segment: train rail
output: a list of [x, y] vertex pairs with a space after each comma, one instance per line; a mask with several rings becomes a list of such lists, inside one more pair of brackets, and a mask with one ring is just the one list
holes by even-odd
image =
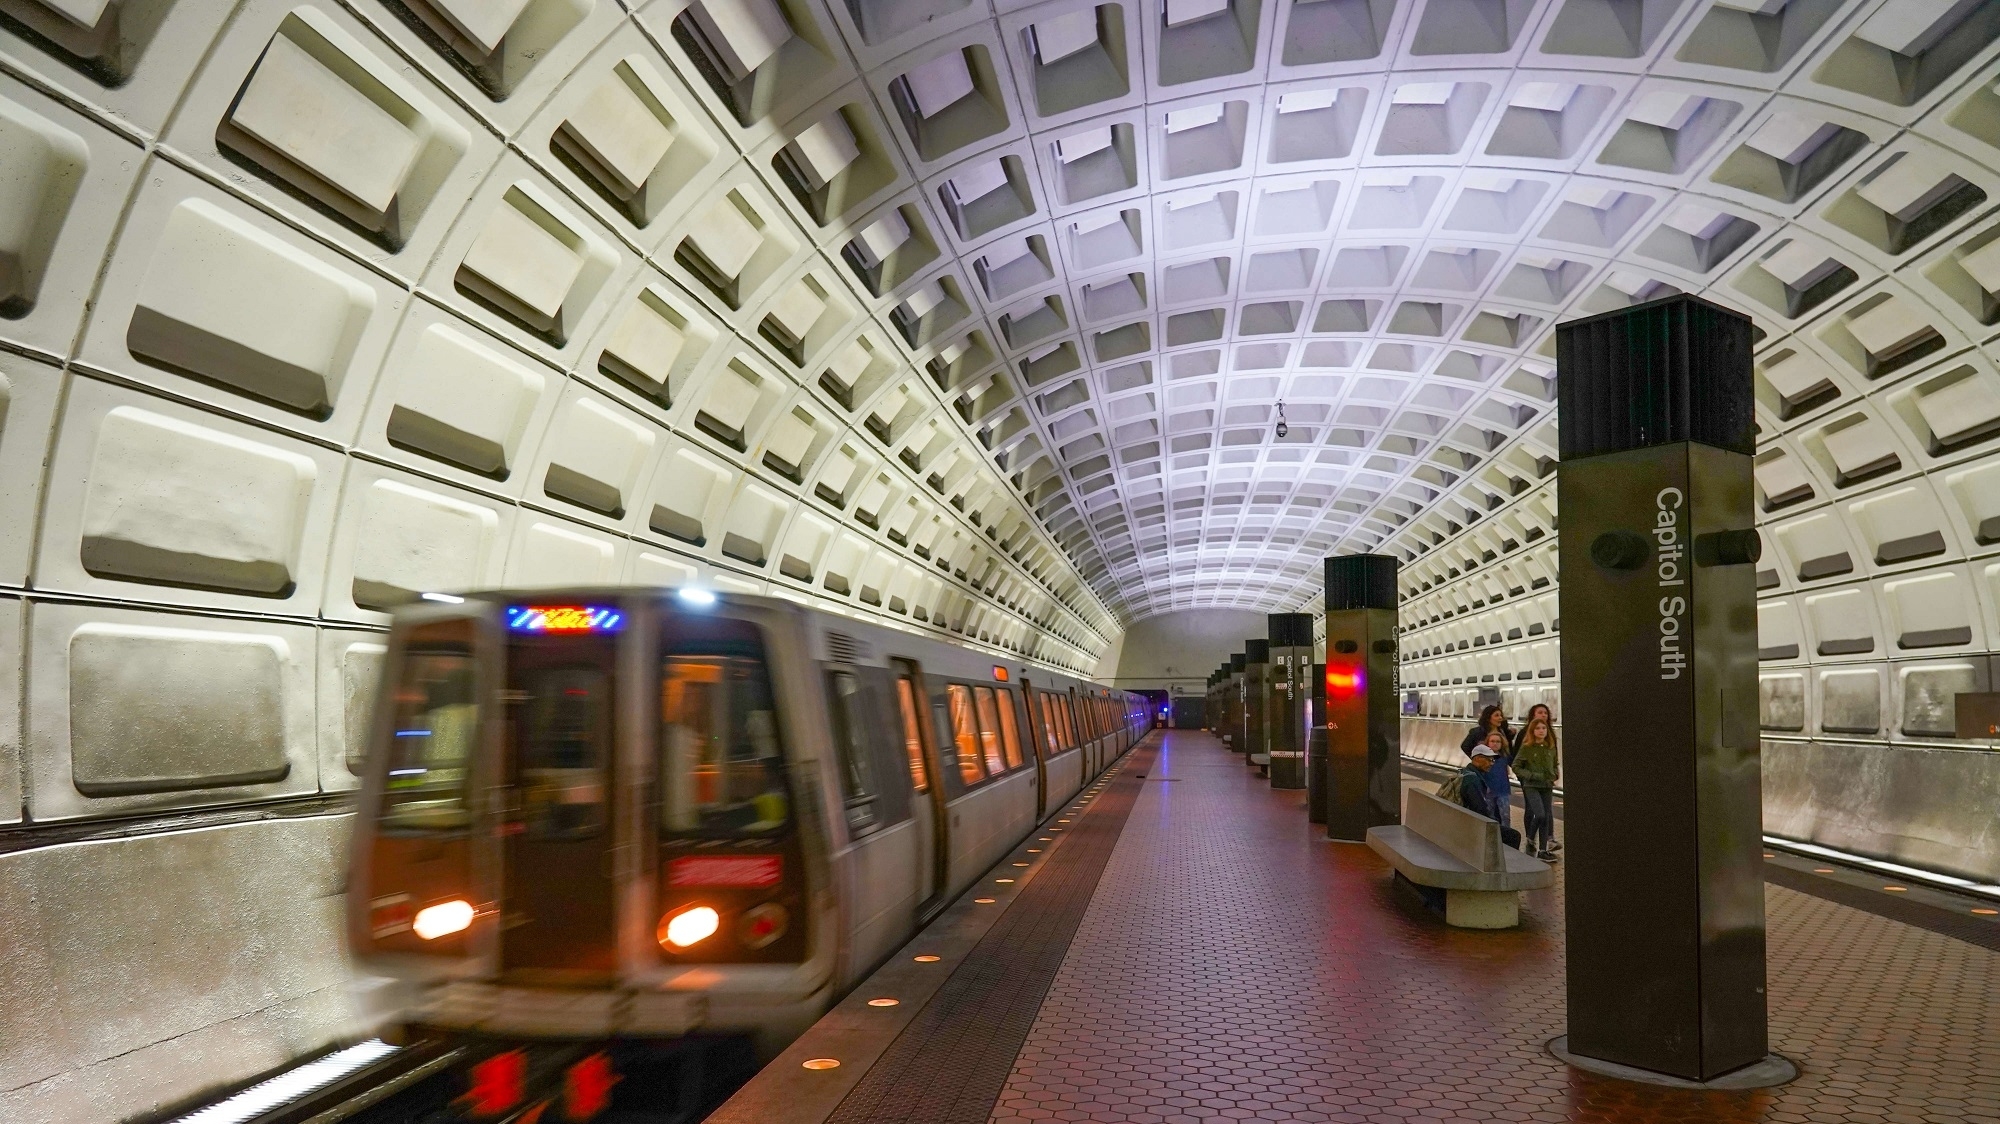
[[697, 1036], [679, 1040], [525, 1041], [435, 1033], [400, 1047], [375, 1039], [308, 1060], [199, 1109], [163, 1120], [161, 1124], [664, 1124], [693, 1124], [706, 1116], [755, 1072], [756, 1063], [746, 1040]]

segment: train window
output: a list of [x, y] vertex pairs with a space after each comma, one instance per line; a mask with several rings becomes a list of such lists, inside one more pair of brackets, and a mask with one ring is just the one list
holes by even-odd
[[910, 677], [899, 677], [897, 681], [898, 693], [905, 745], [911, 774], [912, 790], [918, 793], [928, 792], [915, 689]]
[[860, 833], [873, 828], [877, 822], [876, 791], [873, 766], [868, 755], [871, 738], [865, 718], [867, 700], [859, 680], [852, 672], [834, 671], [829, 674], [829, 691], [836, 747], [840, 757], [846, 820], [851, 832]]
[[1055, 711], [1051, 701], [1051, 695], [1046, 692], [1035, 692], [1040, 706], [1043, 730], [1048, 752], [1051, 756], [1061, 752], [1060, 735], [1055, 719]]
[[1022, 748], [1017, 725], [1018, 721], [1012, 689], [998, 687], [998, 708], [1005, 756], [1008, 768], [1018, 768], [1022, 763]]
[[950, 726], [963, 783], [969, 787], [984, 780], [977, 728], [975, 722], [971, 690], [964, 685], [950, 684], [947, 688]]
[[941, 689], [932, 691], [930, 698], [932, 721], [936, 746], [938, 746], [941, 760], [949, 757], [956, 752], [953, 748], [955, 741], [950, 712], [949, 698], [946, 692]]
[[993, 688], [982, 686], [974, 689], [980, 729], [980, 741], [987, 772], [997, 775], [1006, 771], [1010, 765], [1003, 755], [997, 705]]
[[611, 740], [613, 718], [609, 676], [599, 666], [582, 664], [524, 669], [515, 679], [522, 693], [517, 758], [517, 784], [525, 833], [533, 839], [582, 839], [594, 836], [606, 821], [605, 764]]
[[1062, 739], [1066, 747], [1075, 748], [1080, 744], [1077, 739], [1072, 714], [1069, 706], [1070, 698], [1064, 694], [1056, 697], [1056, 709], [1058, 716], [1058, 721], [1062, 731]]
[[661, 677], [662, 827], [669, 832], [715, 836], [759, 835], [777, 832], [788, 824], [790, 807], [775, 710], [760, 642], [740, 635], [690, 640], [663, 655]]
[[474, 660], [469, 652], [412, 651], [404, 657], [394, 695], [394, 728], [389, 753], [381, 826], [391, 832], [460, 832], [470, 827], [470, 813], [467, 798], [467, 773], [479, 726], [476, 702]]

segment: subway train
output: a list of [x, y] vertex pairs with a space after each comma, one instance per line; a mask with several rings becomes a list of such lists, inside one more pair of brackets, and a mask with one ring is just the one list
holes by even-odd
[[401, 981], [401, 1026], [536, 1039], [748, 1035], [765, 1057], [776, 1052], [1142, 736], [1149, 724], [1145, 700], [973, 650], [769, 598], [649, 588], [478, 593], [423, 602], [396, 614], [372, 727], [349, 879], [348, 939], [363, 970]]

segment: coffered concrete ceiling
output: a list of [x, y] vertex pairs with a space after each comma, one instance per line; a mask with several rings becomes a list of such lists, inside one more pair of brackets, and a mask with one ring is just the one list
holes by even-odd
[[[1974, 416], [2000, 402], [1990, 356], [2000, 271], [1986, 214], [2000, 165], [1996, 5], [1969, 0], [1199, 0], [974, 4], [944, 0], [409, 1], [332, 3], [0, 0], [0, 139], [17, 174], [3, 199], [1, 338], [102, 381], [66, 408], [116, 415], [138, 387], [379, 464], [413, 472], [438, 502], [500, 503], [515, 545], [443, 547], [466, 582], [533, 580], [531, 557], [601, 554], [607, 578], [740, 581], [925, 623], [1069, 667], [1088, 668], [1126, 621], [1181, 606], [1291, 609], [1310, 601], [1326, 554], [1388, 548], [1410, 558], [1546, 475], [1553, 460], [1552, 335], [1556, 322], [1685, 290], [1756, 318], [1771, 420], [1791, 417], [1844, 386], [1884, 417]], [[361, 618], [411, 591], [341, 545], [364, 521], [351, 495], [341, 516], [285, 506], [346, 587], [322, 604]], [[1875, 381], [1945, 353], [1967, 374], [1878, 404]], [[88, 529], [49, 526], [43, 549], [70, 555]], [[146, 578], [84, 563], [76, 584]], [[119, 441], [176, 446], [149, 420]], [[434, 501], [405, 498], [403, 519], [422, 527]]]

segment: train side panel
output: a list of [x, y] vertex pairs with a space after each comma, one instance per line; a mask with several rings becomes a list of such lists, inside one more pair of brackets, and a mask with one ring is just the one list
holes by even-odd
[[1036, 792], [1034, 769], [1024, 768], [992, 781], [948, 804], [951, 846], [950, 887], [954, 895], [970, 887], [980, 874], [1002, 859], [1034, 827]]

